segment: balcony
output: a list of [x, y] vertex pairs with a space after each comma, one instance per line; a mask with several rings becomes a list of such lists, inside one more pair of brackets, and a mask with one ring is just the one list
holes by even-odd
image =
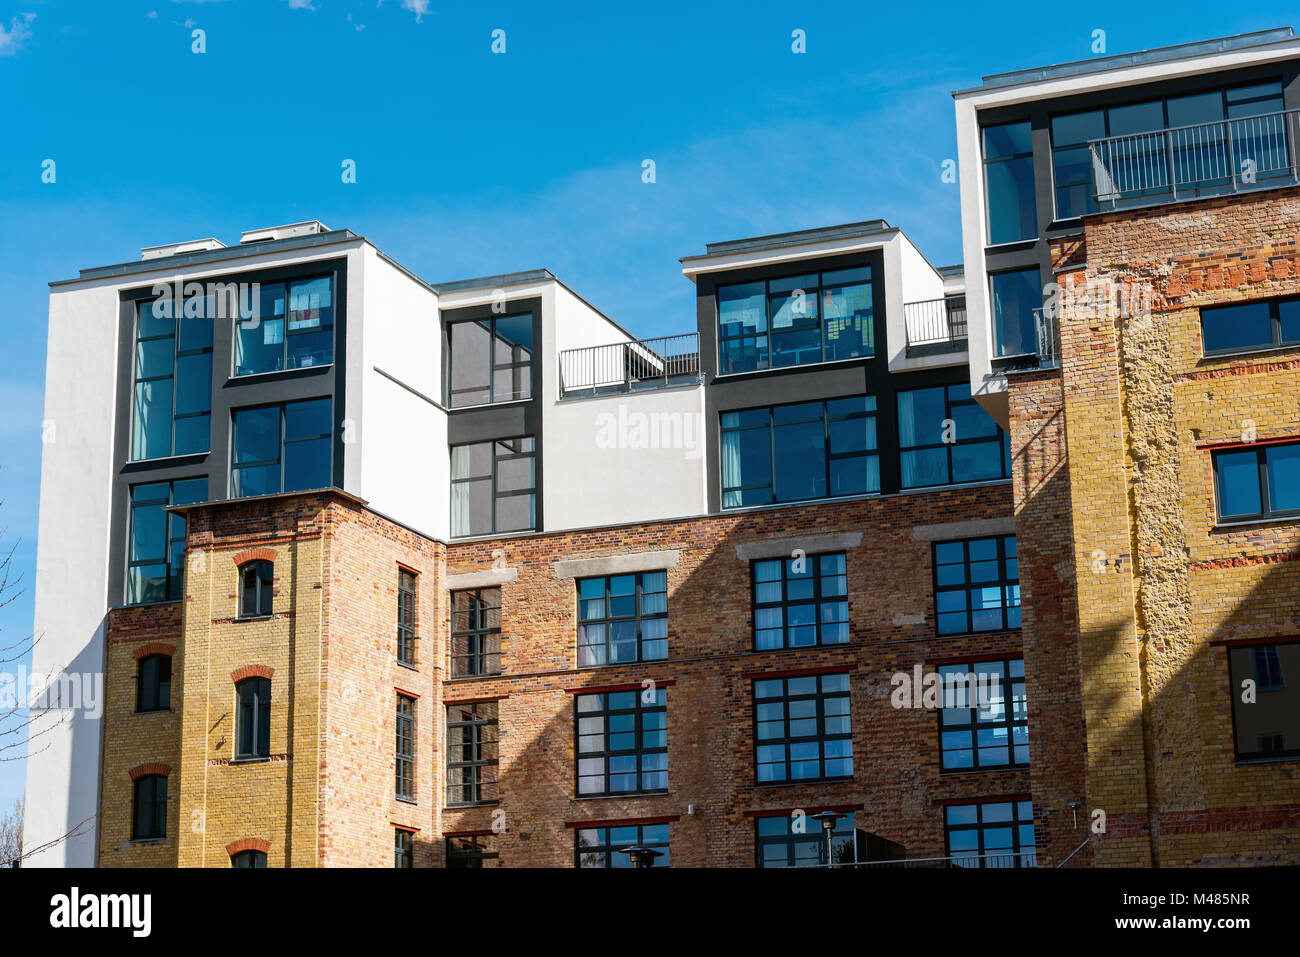
[[560, 351], [559, 357], [560, 398], [569, 398], [616, 394], [700, 383], [699, 333], [689, 333], [674, 336], [629, 341]]
[[909, 357], [967, 350], [967, 315], [964, 295], [904, 304], [904, 314], [906, 333], [906, 350]]
[[1057, 317], [1054, 308], [1037, 308], [1032, 310], [1032, 321], [1037, 350], [1032, 353], [1025, 352], [994, 356], [991, 361], [992, 371], [997, 374], [1052, 369], [1060, 366]]
[[1093, 194], [1100, 210], [1127, 208], [1297, 184], [1297, 143], [1300, 139], [1300, 110], [1290, 110], [1089, 141]]
[[830, 864], [823, 863], [802, 865], [808, 867], [847, 869], [972, 869], [989, 868], [1008, 869], [1037, 867], [1036, 850], [1017, 851], [995, 852], [980, 854], [975, 853], [925, 858], [902, 858], [890, 860], [840, 861]]

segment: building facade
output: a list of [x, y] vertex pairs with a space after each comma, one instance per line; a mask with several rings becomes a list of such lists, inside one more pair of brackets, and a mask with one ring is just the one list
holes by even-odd
[[312, 222], [249, 232], [235, 248], [213, 240], [144, 249], [141, 259], [52, 284], [46, 418], [60, 430], [44, 451], [34, 670], [104, 673], [103, 718], [60, 698], [43, 703], [59, 725], [29, 762], [27, 846], [49, 845], [28, 863], [124, 866], [755, 866], [845, 865], [1034, 866], [1295, 863], [1300, 857], [1300, 721], [1296, 522], [1300, 517], [1300, 287], [1297, 165], [1300, 43], [1286, 30], [992, 77], [956, 97], [965, 264], [937, 268], [884, 220], [718, 243], [680, 261], [698, 301], [693, 331], [638, 340], [544, 270], [437, 284], [417, 278], [358, 235]]

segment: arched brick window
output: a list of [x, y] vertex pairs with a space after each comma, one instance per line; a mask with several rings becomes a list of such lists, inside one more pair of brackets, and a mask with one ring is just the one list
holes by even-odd
[[166, 821], [167, 785], [170, 767], [162, 764], [145, 764], [133, 768], [129, 773], [133, 781], [133, 802], [131, 840], [160, 840], [166, 837]]
[[239, 616], [243, 618], [265, 617], [272, 614], [273, 566], [271, 561], [262, 558], [246, 562], [239, 567], [240, 586], [239, 609]]
[[170, 696], [172, 675], [172, 660], [175, 650], [173, 645], [159, 642], [151, 642], [138, 647], [134, 653], [137, 660], [137, 714], [169, 710], [171, 706]]
[[227, 845], [226, 850], [230, 857], [232, 867], [267, 868], [267, 857], [270, 845], [268, 841], [256, 838], [242, 838]]
[[254, 676], [239, 680], [236, 685], [236, 758], [265, 758], [270, 756], [270, 720], [271, 682], [269, 677]]

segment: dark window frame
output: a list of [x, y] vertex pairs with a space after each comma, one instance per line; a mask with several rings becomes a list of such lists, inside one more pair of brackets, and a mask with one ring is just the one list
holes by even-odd
[[[803, 835], [792, 832], [792, 814], [763, 814], [754, 819], [755, 868], [764, 869], [826, 866], [826, 837], [822, 824], [810, 815], [805, 816]], [[837, 861], [837, 865], [848, 866], [864, 863], [867, 858], [864, 834], [856, 828], [855, 812], [848, 812], [836, 821], [832, 834], [832, 855], [837, 847], [843, 847], [847, 838], [851, 840], [853, 856], [852, 861]], [[769, 847], [784, 847], [787, 861], [783, 864], [766, 864], [764, 850]], [[800, 864], [797, 849], [800, 845], [817, 847], [818, 859], [816, 864], [808, 863]], [[784, 834], [763, 834], [763, 821], [781, 820], [785, 823]]]
[[[579, 668], [615, 667], [639, 662], [667, 660], [668, 646], [667, 570], [659, 570], [576, 578], [578, 642], [576, 648]], [[613, 637], [613, 624], [636, 622], [636, 656], [633, 660], [612, 661]], [[635, 609], [631, 616], [613, 616], [613, 596], [611, 592], [611, 579], [633, 576]], [[582, 595], [582, 583], [604, 581], [602, 600], [606, 611], [602, 617], [584, 618], [583, 602], [598, 599], [584, 599]], [[664, 609], [661, 613], [645, 611], [646, 595], [659, 595], [658, 591], [646, 591], [644, 585], [645, 575], [662, 575], [664, 579]], [[600, 644], [583, 643], [584, 628], [603, 627], [604, 638]], [[604, 662], [582, 662], [583, 648], [603, 648]], [[663, 621], [664, 636], [645, 636], [643, 623], [650, 621]], [[645, 644], [663, 642], [664, 654], [658, 657], [648, 657], [645, 652]]]
[[[1038, 217], [1036, 187], [1038, 172], [1032, 147], [1033, 128], [1031, 120], [1024, 118], [998, 122], [979, 127], [981, 174], [983, 182], [982, 199], [986, 224], [983, 245], [987, 248], [1034, 242], [1038, 240], [1041, 230], [1038, 224]], [[994, 241], [992, 235], [993, 221], [989, 201], [989, 178], [988, 171], [990, 166], [1026, 160], [1030, 159], [1030, 198], [1033, 203], [1033, 235], [1020, 237], [1016, 239]], [[987, 156], [987, 130], [1016, 125], [1029, 126], [1030, 149], [1025, 152], [996, 156], [991, 158]]]
[[[1203, 306], [1198, 310], [1202, 343], [1202, 354], [1205, 358], [1275, 350], [1300, 346], [1300, 339], [1282, 339], [1282, 327], [1281, 308], [1284, 303], [1296, 303], [1300, 309], [1300, 296], [1283, 296], [1270, 298], [1218, 304], [1214, 306]], [[1270, 343], [1262, 343], [1257, 345], [1237, 346], [1213, 350], [1205, 348], [1206, 335], [1205, 322], [1206, 314], [1252, 305], [1264, 305], [1268, 306], [1270, 329], [1272, 339]]]
[[[455, 589], [450, 594], [451, 617], [450, 674], [453, 679], [502, 674], [502, 594], [500, 586], [490, 586], [485, 588]], [[458, 597], [468, 602], [466, 607], [457, 609]], [[463, 653], [457, 653], [462, 644], [467, 650]], [[495, 604], [488, 600], [495, 595]]]
[[[274, 581], [274, 563], [264, 559], [253, 559], [239, 566], [239, 619], [243, 620], [270, 617], [273, 613]], [[252, 583], [252, 609], [249, 608], [250, 576]]]
[[[1022, 630], [1018, 543], [1015, 534], [1008, 534], [939, 541], [931, 543], [932, 592], [935, 606], [935, 636], [944, 639], [962, 636]], [[996, 628], [974, 629], [974, 609], [968, 599], [965, 603], [966, 628], [959, 631], [941, 631], [940, 615], [953, 614], [939, 609], [939, 594], [946, 592], [969, 592], [976, 587], [997, 587], [1002, 597], [1001, 609], [1001, 624]], [[991, 582], [972, 582], [971, 577], [971, 543], [990, 541], [996, 542], [998, 578]], [[941, 546], [962, 545], [962, 556], [963, 579], [960, 583], [944, 585], [939, 584], [939, 551]], [[1010, 604], [1007, 590], [1015, 586], [1018, 600], [1014, 606]], [[1008, 564], [1014, 560], [1018, 570], [1015, 578], [1009, 577]], [[1017, 609], [1017, 624], [1011, 624], [1011, 608]], [[1015, 555], [1010, 554], [1008, 542], [1015, 550]], [[947, 566], [957, 563], [942, 563]]]
[[[280, 494], [285, 493], [285, 467], [287, 447], [293, 444], [328, 439], [329, 459], [326, 467], [327, 481], [321, 488], [332, 487], [334, 463], [334, 429], [333, 425], [334, 399], [330, 396], [318, 396], [282, 402], [242, 406], [231, 409], [231, 438], [229, 472], [231, 499], [253, 497], [241, 493], [238, 472], [276, 466], [279, 472], [278, 490], [255, 495]], [[237, 462], [237, 421], [240, 413], [258, 411], [277, 407], [279, 411], [279, 427], [278, 450], [276, 459], [263, 459]], [[289, 406], [318, 402], [328, 403], [331, 426], [328, 431], [316, 434], [287, 437], [287, 411]]]
[[[446, 705], [447, 743], [446, 785], [445, 806], [449, 808], [499, 804], [499, 702], [494, 700], [458, 704], [453, 702]], [[454, 749], [458, 748], [463, 760], [452, 761]], [[453, 800], [453, 791], [458, 791], [461, 799]], [[460, 741], [453, 740], [458, 729], [461, 733]], [[484, 757], [485, 750], [491, 751], [492, 757]], [[453, 719], [453, 711], [461, 713]], [[463, 716], [468, 709], [469, 718]], [[467, 748], [470, 757], [465, 759]]]
[[[1300, 441], [1258, 443], [1248, 446], [1237, 446], [1213, 450], [1211, 456], [1215, 505], [1215, 515], [1217, 523], [1227, 525], [1300, 518], [1300, 508], [1288, 509], [1272, 509], [1271, 502], [1273, 492], [1268, 473], [1268, 450], [1278, 447], [1300, 447]], [[1256, 454], [1261, 512], [1226, 515], [1222, 512], [1222, 492], [1220, 481], [1219, 461], [1221, 456], [1241, 454], [1252, 451]]]
[[[167, 776], [160, 774], [143, 774], [133, 782], [133, 793], [131, 839], [135, 841], [145, 841], [162, 840], [166, 838], [167, 800]], [[146, 828], [141, 827], [142, 819], [147, 815]], [[142, 809], [142, 801], [147, 802]], [[150, 813], [145, 814], [146, 807]]]
[[[913, 491], [917, 489], [936, 488], [1003, 481], [1012, 477], [1010, 462], [1009, 435], [990, 417], [996, 431], [996, 436], [982, 436], [964, 441], [958, 433], [954, 442], [948, 443], [942, 441], [942, 430], [939, 441], [905, 446], [902, 436], [902, 414], [898, 406], [903, 395], [939, 389], [943, 390], [944, 410], [944, 420], [957, 421], [952, 412], [954, 408], [973, 407], [983, 412], [973, 395], [965, 399], [951, 399], [951, 389], [964, 387], [959, 383], [897, 390], [895, 394], [895, 411], [899, 426], [898, 434], [899, 482], [901, 491]], [[1001, 446], [999, 459], [1001, 474], [995, 477], [954, 481], [954, 451], [962, 446], [990, 445], [997, 441]], [[907, 452], [924, 452], [945, 448], [947, 461], [946, 470], [947, 480], [937, 485], [904, 485], [903, 455]]]
[[[131, 354], [132, 367], [131, 404], [131, 429], [128, 462], [148, 462], [180, 455], [201, 455], [211, 451], [212, 377], [212, 358], [209, 362], [207, 411], [176, 413], [178, 374], [182, 359], [203, 355], [214, 356], [212, 318], [184, 317], [184, 304], [196, 297], [186, 297], [180, 301], [180, 316], [172, 315], [171, 333], [142, 336], [141, 313], [144, 308], [152, 309], [157, 302], [169, 302], [173, 314], [177, 312], [176, 300], [169, 298], [143, 300], [136, 302], [134, 348]], [[134, 453], [140, 440], [138, 414], [141, 383], [171, 381], [170, 433], [169, 450], [165, 455], [136, 458]], [[173, 339], [171, 371], [169, 375], [140, 376], [140, 347], [142, 343], [160, 341], [164, 339]], [[182, 419], [207, 417], [209, 421], [207, 448], [183, 452], [176, 452], [177, 421]], [[209, 322], [207, 347], [181, 349], [181, 323], [188, 322]]]
[[418, 573], [404, 567], [398, 568], [397, 604], [397, 660], [399, 664], [416, 667], [417, 640], [417, 617]]
[[416, 705], [415, 697], [398, 692], [395, 713], [395, 796], [397, 800], [415, 804]]
[[[574, 695], [574, 793], [577, 798], [624, 796], [668, 793], [667, 691], [662, 685], [650, 689], [638, 688], [621, 691], [597, 692]], [[611, 735], [630, 733], [626, 731], [610, 731], [611, 718], [633, 716], [632, 738], [633, 748], [610, 748]], [[645, 746], [646, 736], [661, 729], [646, 726], [647, 715], [662, 715], [663, 745]], [[611, 778], [631, 773], [638, 786], [625, 790], [611, 790]], [[636, 767], [634, 772], [611, 772], [612, 760], [632, 758]], [[610, 697], [614, 695], [633, 695], [633, 708], [611, 707]], [[583, 735], [582, 720], [601, 718], [601, 731]], [[603, 769], [599, 775], [583, 774], [582, 761], [600, 761]], [[583, 737], [592, 737], [598, 733], [601, 739], [601, 745], [598, 749], [583, 751]], [[646, 767], [645, 758], [663, 754], [663, 768]], [[583, 790], [583, 781], [598, 778], [603, 782], [599, 790]], [[648, 776], [662, 774], [664, 783], [661, 787], [646, 786]], [[590, 699], [600, 699], [595, 708], [583, 710], [583, 703]], [[644, 699], [646, 694], [652, 694], [655, 700], [647, 704]]]
[[[751, 681], [751, 698], [755, 771], [755, 784], [760, 787], [854, 780], [857, 768], [854, 764], [854, 738], [852, 718], [852, 679], [849, 671], [833, 671], [806, 675], [774, 676], [770, 678], [756, 677]], [[793, 777], [792, 766], [796, 761], [790, 756], [795, 745], [817, 743], [819, 774], [809, 777]], [[815, 701], [816, 734], [810, 735], [791, 735], [791, 721], [808, 719], [791, 717], [791, 702]], [[782, 706], [782, 735], [775, 737], [760, 737], [760, 705], [780, 702]], [[760, 749], [781, 745], [784, 753], [784, 776], [764, 779], [761, 775], [761, 768], [778, 763], [760, 761]], [[841, 716], [827, 713], [826, 706], [828, 699], [842, 699], [848, 702], [846, 717], [849, 730], [831, 734], [826, 731], [827, 718]], [[791, 694], [790, 681], [813, 677], [816, 681], [816, 692]], [[780, 681], [782, 686], [781, 695], [759, 698], [758, 684], [770, 681]], [[848, 758], [837, 756], [827, 758], [826, 744], [833, 741], [848, 741]], [[827, 775], [826, 768], [827, 762], [848, 760], [852, 769], [847, 775]], [[847, 686], [843, 690], [825, 691], [824, 678], [843, 677]]]
[[267, 868], [267, 854], [261, 850], [251, 849], [231, 854], [231, 866], [237, 868]]
[[[140, 658], [137, 664], [137, 679], [136, 714], [166, 712], [171, 710], [170, 699], [170, 692], [172, 677], [172, 655], [161, 653], [154, 653]], [[146, 671], [151, 667], [156, 670], [154, 675], [146, 677]]]
[[[624, 868], [634, 867], [628, 855], [619, 853], [621, 849], [629, 846], [646, 847], [660, 850], [661, 854], [652, 859], [651, 868], [669, 868], [671, 864], [671, 823], [630, 823], [623, 825], [597, 825], [590, 828], [574, 828], [574, 866], [579, 869]], [[628, 842], [612, 840], [611, 831], [636, 829], [635, 840]], [[597, 832], [598, 843], [583, 846], [583, 835], [588, 832]], [[663, 829], [664, 835], [661, 841], [658, 834], [646, 830], [650, 828]], [[600, 864], [594, 861], [597, 857], [601, 858]], [[587, 857], [591, 862], [584, 861]]]
[[[814, 366], [830, 362], [863, 361], [874, 358], [878, 353], [875, 338], [875, 275], [870, 263], [864, 263], [768, 277], [737, 283], [724, 283], [716, 287], [714, 298], [718, 361], [718, 376], [724, 376]], [[815, 305], [815, 320], [780, 330], [780, 334], [817, 329], [819, 343], [819, 359], [807, 362], [796, 362], [779, 365], [774, 364], [773, 337], [779, 333], [773, 326], [774, 318], [772, 284], [805, 277], [816, 277], [816, 285], [802, 290], [805, 299], [812, 298]], [[869, 350], [858, 355], [828, 358], [827, 318], [823, 306], [823, 295], [827, 289], [842, 289], [846, 285], [867, 285], [872, 301], [871, 316], [861, 320], [870, 343]], [[721, 290], [758, 284], [763, 286], [764, 329], [760, 332], [725, 335], [722, 324]], [[723, 365], [728, 343], [742, 341], [754, 338], [760, 358], [754, 368], [724, 369]], [[864, 281], [847, 284], [842, 282], [827, 284], [824, 277], [829, 274], [865, 270], [867, 274]], [[767, 343], [761, 350], [757, 345], [758, 339]]]
[[270, 757], [270, 734], [272, 691], [271, 679], [259, 676], [242, 679], [235, 687], [236, 707], [235, 760], [264, 760]]
[[[333, 271], [321, 274], [273, 280], [265, 283], [259, 282], [258, 313], [257, 317], [241, 317], [236, 309], [232, 337], [231, 362], [231, 379], [241, 379], [258, 375], [271, 375], [308, 369], [322, 369], [333, 365], [336, 357], [337, 347], [334, 318], [337, 304], [337, 285]], [[269, 320], [261, 315], [261, 289], [263, 285], [269, 286], [284, 285], [285, 309], [280, 347], [280, 366], [276, 369], [241, 372], [239, 364], [241, 345], [240, 331], [244, 324], [255, 318], [259, 325]], [[328, 279], [330, 284], [329, 322], [312, 329], [290, 329], [292, 286], [313, 282], [321, 279]], [[289, 347], [291, 337], [320, 334], [328, 331], [330, 338], [330, 353], [328, 361], [310, 365], [289, 365], [290, 353]]]
[[444, 835], [446, 867], [450, 869], [470, 869], [501, 866], [499, 864], [487, 865], [487, 861], [499, 861], [500, 855], [498, 835], [492, 834]]
[[[511, 361], [503, 364], [497, 362], [495, 345], [499, 341], [510, 342], [497, 334], [497, 323], [508, 319], [529, 318], [530, 338], [535, 315], [530, 311], [498, 315], [494, 314], [477, 318], [455, 319], [447, 322], [447, 373], [446, 402], [448, 409], [463, 409], [504, 403], [529, 401], [533, 398], [534, 368], [536, 349], [535, 344], [527, 350], [529, 358], [526, 362]], [[482, 392], [484, 385], [453, 389], [452, 365], [455, 359], [455, 328], [466, 324], [487, 325], [488, 341], [488, 382], [486, 386], [489, 397], [486, 402], [474, 402], [467, 405], [457, 404], [456, 394], [471, 392]], [[526, 395], [512, 395], [508, 398], [498, 398], [496, 394], [496, 373], [508, 370], [512, 372], [521, 369], [528, 369], [528, 390]], [[511, 342], [512, 349], [523, 347]]]
[[[203, 494], [197, 501], [207, 500], [207, 477], [197, 476], [192, 478], [155, 482], [144, 482], [131, 485], [128, 490], [127, 512], [126, 573], [123, 587], [125, 605], [133, 605], [177, 601], [183, 598], [185, 564], [183, 546], [180, 551], [182, 559], [177, 567], [173, 569], [173, 559], [176, 547], [186, 542], [187, 519], [183, 514], [165, 511], [171, 505], [196, 504], [190, 501], [176, 502], [176, 486], [195, 483], [203, 488]], [[134, 553], [136, 509], [152, 507], [164, 509], [164, 529], [163, 553], [161, 557], [137, 558]], [[165, 597], [160, 599], [147, 599], [133, 593], [133, 569], [166, 565], [164, 592]], [[166, 498], [136, 499], [136, 491], [166, 484], [168, 490]]]
[[[946, 683], [941, 685], [942, 699], [938, 714], [938, 734], [941, 772], [965, 773], [994, 769], [1012, 769], [1029, 767], [1027, 697], [1023, 658], [1011, 658], [944, 665], [938, 668], [940, 676], [948, 669], [964, 668], [966, 676], [998, 670], [999, 688], [1002, 694], [1002, 715], [998, 719], [982, 720], [983, 707], [977, 702], [967, 702], [967, 708], [950, 708]], [[983, 752], [991, 746], [979, 746], [979, 731], [1004, 730], [1007, 744], [991, 747], [1006, 747], [1007, 761], [984, 763]], [[950, 748], [945, 746], [945, 735], [968, 732], [970, 748]], [[947, 759], [950, 752], [971, 750], [972, 764], [948, 766]], [[1025, 761], [1016, 761], [1016, 728], [1025, 728]], [[949, 722], [947, 716], [959, 710], [967, 711], [967, 720]], [[1019, 675], [1013, 674], [1015, 662], [1020, 664]], [[1017, 702], [1022, 716], [1017, 717]]]
[[406, 828], [394, 827], [394, 868], [414, 868], [414, 832]]
[[[1295, 654], [1300, 655], [1300, 642], [1269, 640], [1230, 645], [1227, 650], [1228, 691], [1232, 702], [1232, 747], [1234, 762], [1251, 763], [1300, 759], [1300, 734], [1289, 748], [1266, 750], [1259, 749], [1261, 738], [1275, 738], [1280, 734], [1286, 736], [1286, 728], [1248, 729], [1254, 736], [1256, 750], [1247, 752], [1240, 751], [1240, 730], [1242, 722], [1238, 711], [1243, 708], [1258, 707], [1260, 694], [1284, 693], [1300, 701], [1300, 689], [1287, 688], [1279, 649], [1284, 646], [1294, 649]], [[1273, 651], [1277, 674], [1277, 684], [1271, 682], [1272, 675], [1261, 675], [1261, 652]], [[1242, 681], [1248, 677], [1255, 682], [1256, 701], [1252, 705], [1242, 701]], [[1249, 654], [1245, 673], [1234, 664], [1234, 655], [1238, 653]], [[1274, 668], [1273, 662], [1266, 660], [1264, 665], [1270, 673]]]
[[[847, 552], [840, 551], [808, 554], [799, 559], [781, 558], [752, 560], [750, 568], [752, 648], [756, 651], [769, 651], [799, 648], [840, 647], [851, 643], [852, 638], [848, 612], [847, 573]], [[817, 640], [811, 644], [790, 644], [790, 608], [811, 607], [814, 611], [813, 629]], [[782, 644], [773, 648], [759, 647], [759, 634], [760, 630], [758, 620], [759, 612], [780, 608], [782, 615]], [[813, 570], [809, 577], [813, 586], [813, 597], [790, 599], [791, 563], [797, 560], [808, 561]], [[843, 641], [823, 641], [824, 626], [842, 624], [838, 621], [828, 622], [823, 619], [823, 605], [844, 604], [844, 624], [846, 636]], [[759, 584], [768, 584], [779, 581], [782, 596], [774, 601], [759, 602]], [[845, 581], [845, 591], [839, 595], [823, 595], [824, 579], [842, 577]], [[759, 565], [780, 562], [780, 578], [759, 582]], [[843, 565], [843, 573], [827, 575], [821, 568], [823, 559], [840, 559]]]
[[[537, 483], [536, 467], [537, 445], [535, 436], [521, 435], [479, 442], [463, 443], [448, 447], [452, 465], [450, 482], [452, 489], [450, 509], [453, 529], [452, 538], [469, 538], [532, 531], [536, 530], [536, 505]], [[486, 479], [491, 479], [491, 505], [492, 527], [488, 530], [455, 532], [455, 486], [459, 484], [471, 484]], [[456, 478], [454, 463], [456, 450], [485, 444], [491, 447], [491, 475], [472, 475]], [[503, 530], [498, 527], [498, 504], [502, 499], [523, 496], [530, 497], [530, 524], [528, 528]], [[498, 484], [501, 461], [532, 460], [532, 486], [525, 490], [499, 491]], [[530, 448], [526, 451], [515, 451], [499, 455], [497, 448], [500, 444], [530, 442]]]
[[[879, 402], [875, 394], [868, 393], [860, 396], [848, 396], [809, 402], [793, 402], [742, 409], [728, 409], [719, 413], [719, 485], [723, 510], [734, 510], [797, 502], [824, 501], [839, 498], [881, 494]], [[814, 418], [776, 422], [775, 409], [818, 403], [822, 408], [825, 495], [802, 498], [778, 499], [776, 490], [777, 466], [776, 435], [779, 428], [816, 422]], [[727, 434], [767, 430], [769, 453], [769, 482], [727, 486], [726, 457], [722, 450]], [[836, 494], [832, 492], [832, 463], [854, 459], [870, 460], [874, 458], [876, 462], [877, 487], [873, 490], [847, 492]], [[832, 423], [859, 419], [875, 423], [875, 446], [861, 451], [835, 452], [831, 450]], [[724, 423], [727, 415], [767, 412], [766, 424], [740, 424], [728, 426]], [[831, 414], [831, 403], [870, 399], [871, 406], [861, 411]], [[745, 492], [768, 489], [768, 501], [746, 504], [743, 500]], [[739, 494], [743, 501], [737, 505], [725, 505], [728, 494]]]
[[[995, 859], [1006, 857], [1013, 862], [1009, 867], [1017, 869], [1036, 866], [1038, 838], [1031, 797], [989, 801], [973, 801], [967, 804], [950, 804], [945, 806], [943, 819], [945, 846], [945, 854], [952, 859], [949, 864], [954, 867], [968, 867], [981, 869], [1008, 867]], [[987, 856], [971, 857], [978, 862], [973, 865], [958, 863], [962, 856], [971, 852], [953, 852], [951, 840], [953, 832], [977, 832], [977, 855], [992, 855], [993, 863]], [[985, 831], [1003, 827], [1010, 828], [1013, 844], [1010, 851], [994, 850], [990, 853], [985, 846]], [[976, 824], [950, 824], [949, 815], [952, 810], [960, 807], [973, 807], [977, 809]], [[985, 809], [1010, 804], [1011, 816], [1009, 821], [984, 821]], [[1021, 844], [1020, 828], [1026, 825], [1033, 827], [1035, 842], [1032, 846]], [[1025, 804], [1029, 805], [1027, 818], [1022, 816]]]

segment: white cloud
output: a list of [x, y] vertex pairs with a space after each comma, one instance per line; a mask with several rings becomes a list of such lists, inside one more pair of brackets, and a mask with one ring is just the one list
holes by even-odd
[[292, 9], [316, 10], [313, 4], [313, 0], [288, 0], [289, 8]]
[[150, 11], [145, 15], [150, 19], [157, 19], [158, 15], [157, 11]]
[[[401, 7], [416, 14], [416, 21], [420, 22], [423, 16], [429, 12], [429, 0], [401, 0]], [[383, 5], [383, 0], [378, 0], [376, 6], [379, 7]]]
[[25, 41], [31, 37], [32, 33], [30, 26], [31, 21], [35, 19], [36, 14], [26, 13], [13, 18], [8, 31], [0, 22], [0, 56], [12, 55], [20, 49]]

